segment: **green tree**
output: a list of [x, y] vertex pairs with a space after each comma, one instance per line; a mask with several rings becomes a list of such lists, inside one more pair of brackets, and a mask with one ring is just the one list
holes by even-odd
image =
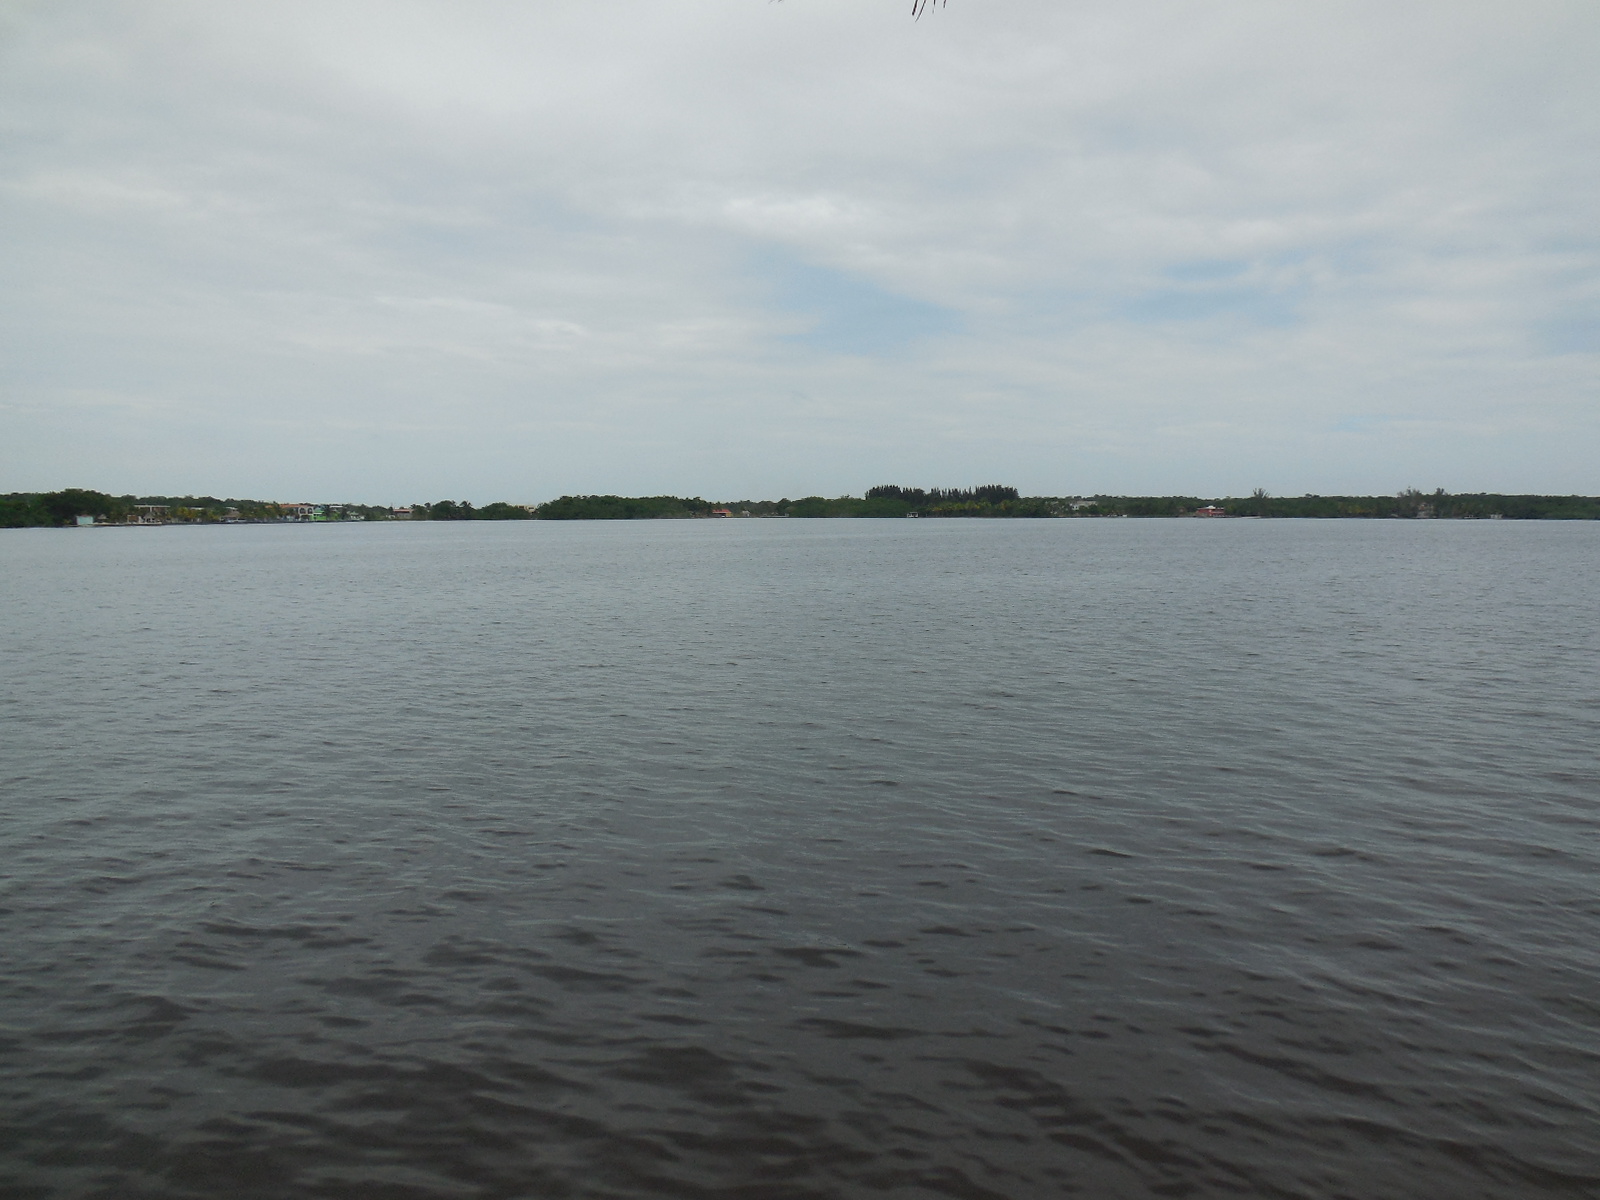
[[494, 502], [475, 511], [475, 519], [482, 520], [525, 520], [530, 518], [530, 514], [525, 507], [504, 502]]
[[127, 514], [127, 505], [117, 498], [95, 491], [72, 488], [44, 494], [39, 497], [39, 504], [55, 524], [71, 524], [80, 514], [118, 520]]
[[468, 501], [458, 501], [442, 500], [430, 506], [420, 506], [428, 509], [428, 519], [439, 521], [473, 520], [475, 512], [473, 505]]

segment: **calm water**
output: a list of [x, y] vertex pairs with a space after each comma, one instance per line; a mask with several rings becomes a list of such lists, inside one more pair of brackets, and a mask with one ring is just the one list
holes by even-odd
[[1600, 1195], [1600, 525], [1420, 522], [754, 521], [24, 531], [0, 532], [0, 1193], [7, 1197], [467, 1198], [554, 1197], [1526, 1197]]

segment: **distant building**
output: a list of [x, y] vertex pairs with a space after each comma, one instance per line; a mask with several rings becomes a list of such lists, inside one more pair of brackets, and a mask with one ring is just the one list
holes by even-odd
[[1221, 517], [1226, 515], [1225, 508], [1212, 505], [1208, 505], [1196, 509], [1194, 515], [1197, 517]]
[[76, 518], [76, 526], [92, 526], [96, 524], [96, 518], [91, 515], [78, 515]]
[[731, 510], [724, 508], [712, 509], [711, 516], [716, 517], [732, 517], [733, 514]]

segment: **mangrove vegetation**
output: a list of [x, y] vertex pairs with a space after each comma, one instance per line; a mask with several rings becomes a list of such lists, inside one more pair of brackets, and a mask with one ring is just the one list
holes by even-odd
[[1244, 497], [1152, 496], [1022, 496], [1016, 487], [994, 484], [970, 488], [871, 487], [861, 496], [808, 496], [797, 499], [716, 501], [674, 496], [565, 495], [538, 505], [499, 501], [478, 507], [463, 499], [389, 507], [348, 503], [297, 503], [198, 496], [117, 496], [86, 489], [0, 495], [0, 528], [83, 525], [220, 524], [279, 522], [706, 519], [729, 518], [1057, 518], [1162, 517], [1242, 518], [1600, 520], [1600, 497], [1431, 492], [1407, 489], [1390, 496], [1271, 496], [1261, 488]]

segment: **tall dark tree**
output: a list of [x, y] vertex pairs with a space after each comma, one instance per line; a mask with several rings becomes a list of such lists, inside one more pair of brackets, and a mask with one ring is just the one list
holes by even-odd
[[63, 524], [69, 523], [79, 515], [106, 517], [121, 516], [126, 512], [126, 505], [111, 496], [97, 491], [70, 488], [62, 491], [40, 495], [38, 503], [55, 522]]

